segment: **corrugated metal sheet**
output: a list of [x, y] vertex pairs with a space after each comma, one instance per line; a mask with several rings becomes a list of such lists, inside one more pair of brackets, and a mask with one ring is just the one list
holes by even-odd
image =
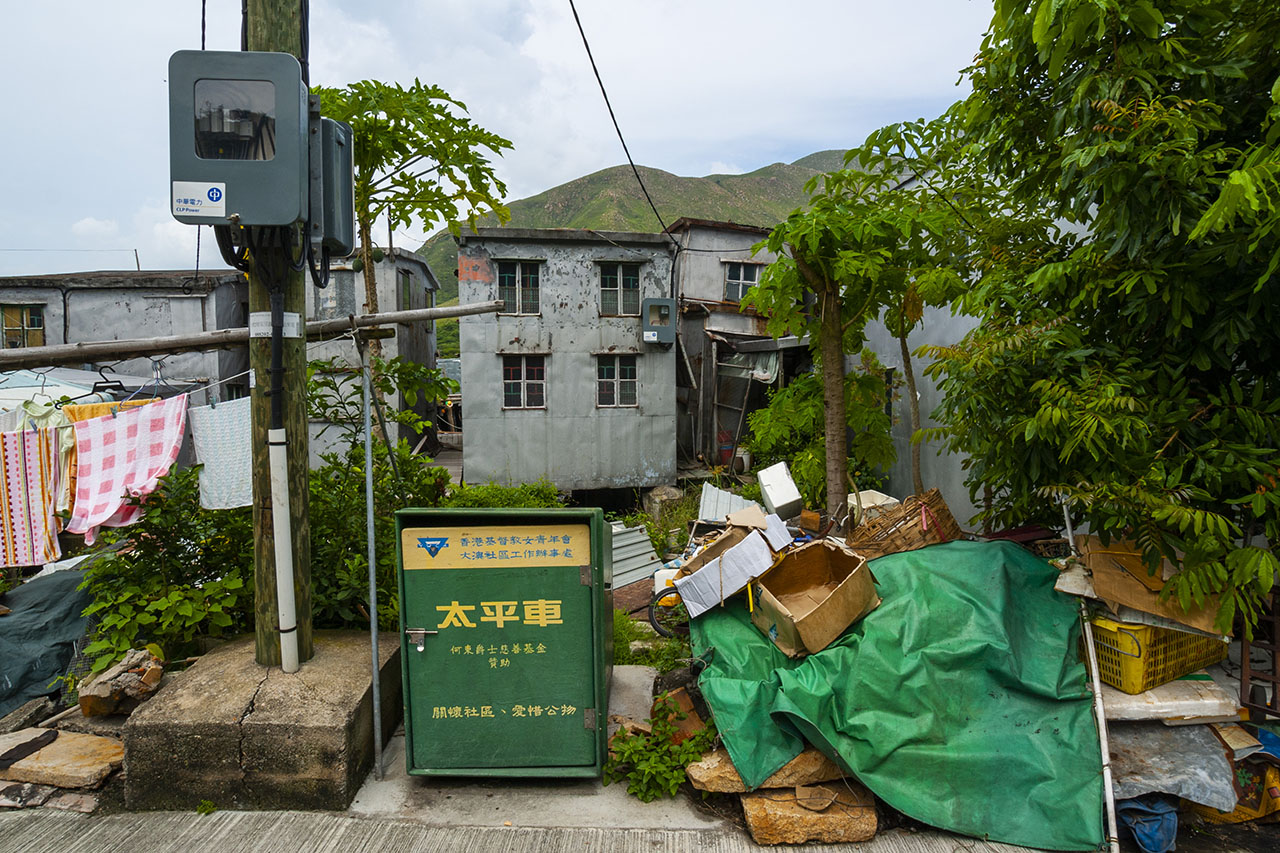
[[662, 566], [662, 562], [656, 554], [649, 538], [643, 527], [627, 528], [620, 523], [613, 523], [613, 584], [616, 589], [652, 576], [656, 570]]
[[700, 500], [699, 519], [709, 521], [725, 521], [726, 515], [751, 506], [760, 506], [756, 502], [750, 501], [724, 490], [719, 489], [708, 483], [704, 483]]

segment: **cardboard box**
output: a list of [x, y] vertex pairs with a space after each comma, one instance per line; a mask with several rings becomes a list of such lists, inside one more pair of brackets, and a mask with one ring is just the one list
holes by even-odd
[[798, 657], [817, 652], [829, 645], [849, 627], [879, 605], [881, 601], [874, 588], [874, 578], [864, 559], [846, 547], [826, 539], [804, 545], [789, 552], [767, 575], [754, 585], [755, 598], [752, 622], [781, 650], [790, 657]]
[[1107, 603], [1113, 613], [1118, 613], [1121, 605], [1164, 618], [1209, 634], [1216, 634], [1215, 624], [1220, 602], [1218, 596], [1206, 596], [1205, 607], [1195, 607], [1190, 611], [1184, 611], [1175, 596], [1164, 602], [1159, 601], [1159, 592], [1151, 588], [1152, 582], [1158, 578], [1163, 587], [1163, 574], [1173, 568], [1167, 564], [1155, 578], [1147, 576], [1141, 554], [1134, 544], [1116, 540], [1104, 547], [1098, 537], [1081, 534], [1076, 537], [1077, 547], [1086, 566], [1092, 574], [1092, 585], [1098, 598]]

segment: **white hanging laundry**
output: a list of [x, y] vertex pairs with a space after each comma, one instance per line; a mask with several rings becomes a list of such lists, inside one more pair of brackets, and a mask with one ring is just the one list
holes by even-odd
[[188, 412], [197, 461], [203, 465], [199, 480], [201, 506], [206, 509], [224, 509], [249, 506], [252, 502], [250, 397], [245, 397], [211, 406], [192, 408]]

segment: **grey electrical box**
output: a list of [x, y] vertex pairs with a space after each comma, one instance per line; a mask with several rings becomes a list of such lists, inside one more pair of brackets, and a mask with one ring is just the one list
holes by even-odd
[[347, 123], [322, 117], [321, 122], [322, 189], [324, 232], [322, 245], [335, 257], [345, 257], [355, 249], [353, 170], [353, 130]]
[[673, 344], [676, 339], [675, 310], [675, 300], [670, 298], [651, 298], [643, 300], [641, 309], [642, 327], [642, 338], [644, 343]]
[[290, 54], [256, 52], [181, 51], [172, 55], [169, 65], [171, 190], [171, 213], [179, 222], [201, 225], [227, 225], [235, 221], [244, 226], [290, 225], [307, 217], [308, 171], [307, 140], [307, 95], [298, 61]]

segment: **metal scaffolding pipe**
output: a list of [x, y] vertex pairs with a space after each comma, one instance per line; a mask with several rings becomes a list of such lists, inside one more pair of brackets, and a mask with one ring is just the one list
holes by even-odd
[[[192, 334], [141, 339], [89, 342], [0, 350], [0, 371], [93, 362], [109, 359], [121, 359], [227, 348], [246, 344], [250, 339], [248, 327]], [[392, 324], [407, 325], [431, 320], [498, 312], [503, 304], [501, 300], [482, 303], [352, 316], [340, 319], [307, 322], [306, 333], [309, 340], [349, 331], [355, 328], [366, 328]]]

